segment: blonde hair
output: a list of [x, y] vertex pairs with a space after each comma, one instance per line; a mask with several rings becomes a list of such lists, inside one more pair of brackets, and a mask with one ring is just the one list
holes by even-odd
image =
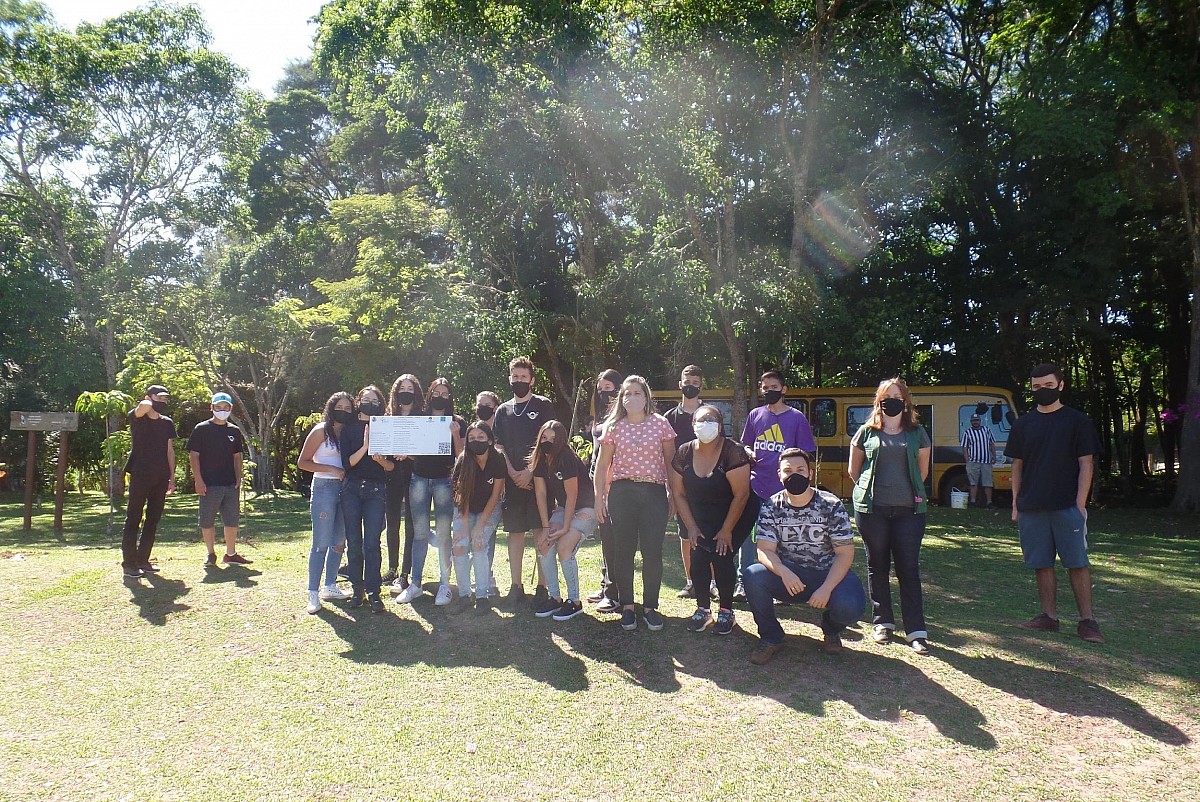
[[605, 431], [609, 430], [628, 415], [623, 403], [627, 386], [634, 384], [640, 385], [646, 399], [646, 415], [654, 414], [652, 392], [646, 379], [639, 375], [634, 374], [626, 377], [623, 382], [603, 424]]

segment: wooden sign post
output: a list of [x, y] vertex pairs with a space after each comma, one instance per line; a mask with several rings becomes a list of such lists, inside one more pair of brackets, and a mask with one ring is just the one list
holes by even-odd
[[61, 431], [57, 473], [54, 527], [61, 532], [65, 487], [65, 473], [67, 457], [68, 432], [78, 430], [78, 415], [74, 413], [32, 412], [11, 411], [10, 416], [10, 430], [16, 431], [23, 430], [28, 431], [27, 466], [25, 488], [24, 529], [28, 532], [32, 527], [33, 488], [35, 483], [36, 451], [36, 431]]

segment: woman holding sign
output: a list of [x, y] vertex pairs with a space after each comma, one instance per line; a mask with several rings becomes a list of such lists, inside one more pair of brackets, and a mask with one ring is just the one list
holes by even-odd
[[384, 414], [384, 396], [376, 386], [370, 385], [360, 390], [357, 397], [358, 416], [343, 427], [339, 444], [345, 473], [342, 488], [342, 504], [348, 551], [349, 569], [353, 595], [349, 607], [358, 608], [369, 600], [372, 612], [381, 613], [385, 608], [380, 598], [381, 574], [380, 538], [384, 525], [387, 475], [395, 468], [391, 457], [369, 453], [369, 418]]
[[[411, 506], [407, 501], [412, 475], [412, 459], [407, 455], [394, 455], [396, 468], [389, 476], [386, 503], [386, 536], [389, 569], [382, 579], [383, 584], [389, 584], [393, 596], [401, 593], [409, 584], [408, 577], [411, 570], [414, 535], [414, 527]], [[399, 376], [392, 385], [386, 414], [390, 416], [419, 415], [423, 413], [423, 389], [416, 375], [406, 373]], [[403, 519], [405, 532], [402, 564], [401, 565], [399, 531]]]
[[[438, 377], [430, 385], [425, 401], [426, 413], [432, 416], [445, 416], [451, 431], [451, 447], [449, 455], [414, 455], [408, 499], [412, 509], [415, 530], [413, 548], [411, 583], [396, 599], [401, 603], [409, 603], [423, 595], [423, 572], [429, 546], [433, 540], [439, 552], [440, 580], [435, 602], [439, 607], [449, 604], [454, 597], [450, 582], [451, 560], [451, 527], [453, 515], [453, 494], [451, 486], [451, 474], [456, 457], [462, 451], [467, 425], [464, 419], [454, 414], [454, 405], [451, 387], [447, 379]], [[431, 502], [437, 529], [431, 528]]]

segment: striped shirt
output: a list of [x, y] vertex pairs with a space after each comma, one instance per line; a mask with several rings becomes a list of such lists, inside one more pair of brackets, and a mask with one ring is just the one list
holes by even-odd
[[994, 439], [989, 428], [981, 426], [977, 428], [972, 426], [965, 429], [962, 435], [961, 446], [968, 456], [968, 462], [989, 464], [994, 461], [993, 455]]

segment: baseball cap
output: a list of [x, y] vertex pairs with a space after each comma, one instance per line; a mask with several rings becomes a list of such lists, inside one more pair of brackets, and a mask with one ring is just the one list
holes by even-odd
[[980, 416], [977, 414], [973, 414], [970, 419], [972, 421], [977, 421], [981, 420]]
[[158, 384], [153, 384], [148, 387], [146, 391], [146, 395], [168, 395], [170, 394], [167, 388]]
[[229, 394], [223, 392], [219, 392], [212, 395], [211, 404], [215, 405], [215, 404], [224, 402], [230, 404], [232, 407], [233, 401]]

